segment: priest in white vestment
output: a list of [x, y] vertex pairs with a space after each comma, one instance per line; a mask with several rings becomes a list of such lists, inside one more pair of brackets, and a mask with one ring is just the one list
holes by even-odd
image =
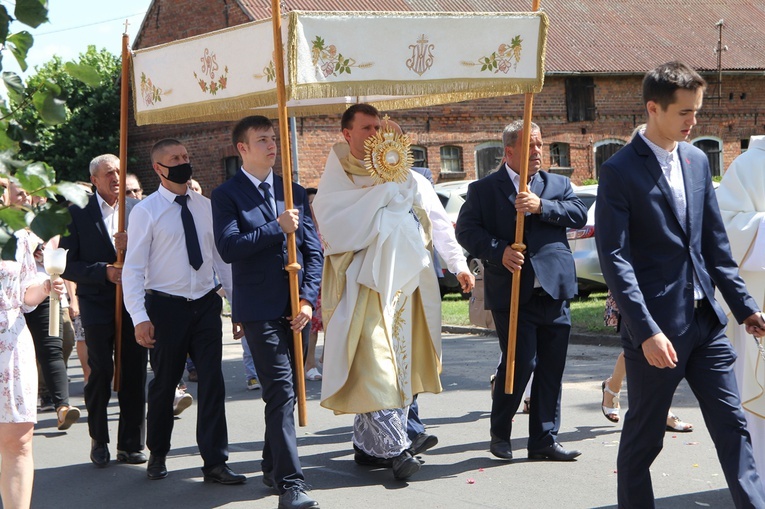
[[[765, 309], [765, 136], [752, 136], [747, 151], [736, 158], [725, 173], [716, 192], [723, 221], [729, 238], [733, 256], [739, 265], [739, 272], [752, 296], [761, 309]], [[761, 354], [754, 337], [746, 333], [745, 326], [736, 324], [735, 319], [729, 319], [728, 334], [738, 355], [734, 368], [742, 402], [751, 436], [755, 459], [764, 483], [765, 461], [765, 360]], [[723, 299], [717, 299], [723, 305]]]
[[396, 479], [405, 479], [420, 469], [420, 462], [412, 456], [406, 430], [407, 410], [414, 396], [422, 392], [441, 393], [441, 302], [437, 279], [433, 268], [432, 247], [437, 249], [466, 292], [471, 290], [474, 280], [469, 271], [462, 249], [455, 240], [453, 226], [430, 183], [420, 175], [406, 169], [396, 181], [381, 182], [373, 177], [365, 166], [365, 141], [377, 133], [382, 123], [377, 109], [365, 104], [357, 104], [348, 109], [343, 117], [343, 134], [347, 142], [335, 145], [330, 152], [313, 206], [325, 251], [325, 263], [322, 284], [322, 309], [325, 332], [324, 363], [321, 405], [338, 413], [355, 413], [353, 445], [367, 455], [389, 461]]

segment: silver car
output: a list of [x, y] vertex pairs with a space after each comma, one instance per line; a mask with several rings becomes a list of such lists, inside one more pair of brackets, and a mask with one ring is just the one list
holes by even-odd
[[575, 261], [579, 297], [586, 297], [593, 292], [608, 291], [601, 270], [595, 242], [595, 229], [594, 212], [598, 186], [597, 185], [573, 186], [575, 194], [583, 201], [588, 210], [587, 221], [584, 227], [577, 229], [568, 229], [567, 236]]

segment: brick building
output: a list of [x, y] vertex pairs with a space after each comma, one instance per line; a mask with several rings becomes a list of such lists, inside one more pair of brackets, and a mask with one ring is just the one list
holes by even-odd
[[[625, 142], [644, 116], [639, 87], [645, 70], [677, 58], [699, 70], [711, 84], [691, 141], [708, 153], [713, 173], [719, 175], [746, 146], [751, 135], [765, 133], [765, 39], [761, 37], [761, 27], [765, 26], [765, 5], [759, 0], [648, 0], [640, 3], [624, 0], [542, 0], [541, 5], [550, 18], [543, 91], [534, 98], [533, 121], [542, 126], [547, 166], [553, 171], [570, 174], [574, 182], [597, 178], [598, 166]], [[411, 136], [417, 164], [428, 166], [439, 181], [477, 178], [495, 169], [502, 152], [500, 138], [502, 127], [523, 114], [523, 95], [498, 98], [389, 113]], [[239, 168], [237, 155], [229, 140], [230, 122], [195, 124], [130, 126], [129, 147], [131, 158], [141, 162], [133, 168], [149, 190], [157, 181], [148, 163], [151, 144], [163, 137], [176, 137], [186, 144], [206, 195]], [[153, 0], [132, 47], [145, 48], [271, 16], [269, 0]], [[531, 10], [531, 0], [285, 0], [287, 10], [471, 11], [494, 12]], [[317, 185], [330, 145], [341, 140], [338, 115], [295, 118], [297, 180], [306, 187]], [[724, 18], [720, 74], [716, 64], [720, 31], [716, 23]], [[468, 44], [469, 34], [462, 34]]]

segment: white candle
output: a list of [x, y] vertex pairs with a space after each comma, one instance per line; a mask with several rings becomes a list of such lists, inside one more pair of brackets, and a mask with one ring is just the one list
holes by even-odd
[[[50, 277], [51, 289], [54, 281], [65, 271], [67, 250], [62, 248], [54, 249], [47, 245], [43, 252], [44, 268]], [[60, 300], [58, 294], [51, 290], [50, 299], [49, 322], [49, 335], [56, 337], [60, 335]]]

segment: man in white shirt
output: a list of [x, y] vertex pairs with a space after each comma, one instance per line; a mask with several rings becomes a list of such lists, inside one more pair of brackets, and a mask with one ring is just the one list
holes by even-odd
[[[513, 459], [511, 438], [515, 413], [523, 400], [523, 390], [533, 373], [531, 404], [528, 423], [529, 435], [526, 446], [528, 458], [555, 461], [572, 461], [582, 453], [577, 449], [565, 449], [558, 439], [561, 422], [562, 380], [571, 328], [569, 305], [577, 290], [574, 260], [566, 236], [566, 228], [581, 228], [586, 222], [587, 208], [575, 194], [568, 178], [542, 170], [542, 133], [538, 125], [530, 122], [528, 147], [524, 146], [524, 120], [515, 120], [503, 129], [504, 161], [495, 172], [470, 184], [466, 201], [461, 208], [456, 225], [457, 239], [469, 253], [484, 262], [485, 308], [491, 310], [502, 353], [495, 378], [503, 382], [494, 384], [490, 425], [490, 451], [495, 457], [508, 461]], [[509, 359], [508, 342], [513, 279], [520, 278], [517, 300], [517, 333], [514, 357]], [[518, 213], [524, 213], [523, 251], [514, 249]], [[513, 394], [506, 394], [504, 384], [510, 359], [515, 363]], [[522, 189], [520, 174], [525, 156], [528, 172], [526, 189]]]
[[596, 239], [603, 276], [619, 308], [622, 321], [621, 332], [629, 390], [629, 411], [625, 416], [617, 461], [617, 488], [619, 508], [655, 508], [650, 468], [662, 448], [668, 411], [676, 387], [684, 377], [697, 397], [736, 508], [765, 507], [765, 493], [755, 462], [733, 370], [736, 355], [725, 334], [726, 315], [714, 296], [718, 289], [738, 322], [746, 324], [749, 334], [765, 335], [765, 325], [758, 304], [749, 294], [734, 261], [713, 188], [707, 155], [686, 141], [692, 133], [707, 83], [693, 69], [680, 62], [667, 62], [645, 74], [642, 91], [647, 115], [647, 128], [601, 166], [596, 211]]
[[197, 425], [197, 441], [204, 464], [204, 481], [225, 484], [245, 483], [245, 476], [236, 474], [227, 466], [228, 442], [224, 403], [225, 389], [221, 366], [222, 348], [221, 298], [216, 292], [215, 273], [219, 277], [226, 294], [230, 295], [231, 274], [229, 266], [223, 263], [216, 251], [213, 236], [210, 200], [188, 189], [187, 182], [193, 173], [186, 148], [177, 140], [166, 139], [156, 143], [151, 150], [152, 165], [161, 182], [158, 190], [135, 207], [128, 231], [130, 246], [123, 267], [125, 303], [135, 325], [135, 336], [138, 344], [149, 349], [154, 378], [149, 384], [147, 422], [147, 445], [151, 453], [147, 469], [148, 478], [154, 480], [167, 477], [166, 461], [173, 427], [173, 404], [176, 386], [183, 372], [187, 352], [197, 368], [199, 387]]

